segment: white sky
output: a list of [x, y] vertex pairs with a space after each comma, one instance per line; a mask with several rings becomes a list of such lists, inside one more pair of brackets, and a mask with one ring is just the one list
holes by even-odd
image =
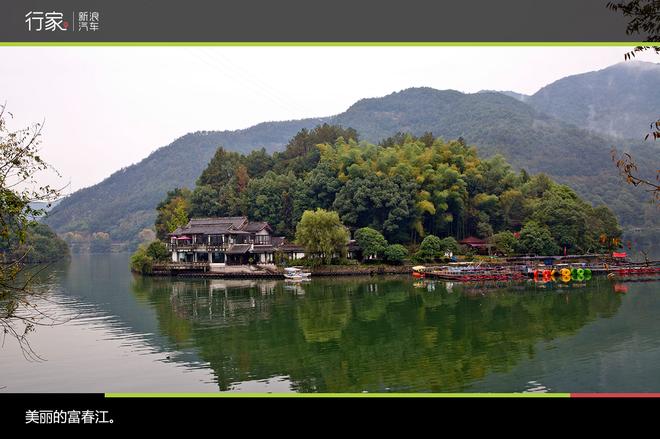
[[[562, 77], [603, 68], [622, 61], [627, 47], [0, 47], [0, 103], [5, 102], [15, 117], [9, 126], [15, 129], [44, 120], [42, 154], [64, 177], [60, 180], [44, 175], [43, 182], [68, 186], [67, 193], [99, 182], [115, 171], [143, 159], [156, 149], [189, 132], [200, 130], [230, 130], [249, 127], [260, 122], [332, 115], [342, 112], [360, 98], [381, 96], [410, 87], [420, 86], [474, 92], [484, 89], [509, 90], [529, 94]], [[646, 53], [636, 59], [659, 62], [658, 55]]]

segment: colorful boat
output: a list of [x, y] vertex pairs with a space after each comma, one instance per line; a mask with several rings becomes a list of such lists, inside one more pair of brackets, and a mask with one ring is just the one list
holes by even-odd
[[412, 269], [412, 276], [418, 278], [424, 278], [426, 273], [427, 267], [419, 265], [417, 266], [413, 266]]

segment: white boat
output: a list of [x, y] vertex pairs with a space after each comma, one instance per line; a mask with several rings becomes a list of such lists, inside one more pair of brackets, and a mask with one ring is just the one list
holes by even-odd
[[285, 279], [290, 280], [308, 280], [311, 276], [311, 272], [304, 272], [299, 268], [292, 267], [288, 267], [284, 269], [285, 271], [284, 275]]

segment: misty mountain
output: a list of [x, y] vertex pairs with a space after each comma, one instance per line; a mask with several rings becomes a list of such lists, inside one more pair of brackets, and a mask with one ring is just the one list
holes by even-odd
[[609, 67], [602, 70], [566, 77], [544, 87], [527, 100], [535, 109], [582, 128], [621, 138], [642, 139], [649, 131], [649, 125], [660, 118], [660, 64], [636, 61], [627, 61]]
[[469, 94], [448, 90], [442, 91], [429, 88], [413, 88], [381, 97], [360, 100], [343, 113], [332, 117], [283, 122], [267, 122], [244, 130], [219, 132], [211, 131], [188, 134], [157, 150], [140, 162], [119, 171], [97, 185], [78, 191], [63, 200], [46, 221], [59, 232], [75, 231], [85, 233], [107, 231], [115, 242], [135, 242], [141, 229], [153, 226], [155, 207], [168, 190], [182, 186], [191, 187], [219, 145], [231, 150], [244, 152], [263, 147], [268, 151], [280, 150], [297, 131], [327, 122], [357, 129], [361, 139], [375, 142], [399, 132], [410, 132], [419, 136], [428, 131], [446, 139], [463, 138], [467, 143], [476, 145], [483, 157], [500, 153], [517, 168], [523, 168], [532, 173], [545, 172], [561, 182], [571, 185], [585, 198], [597, 204], [606, 203], [615, 211], [625, 225], [641, 227], [656, 222], [654, 213], [641, 205], [646, 193], [620, 183], [610, 157], [611, 145], [632, 149], [639, 161], [646, 162], [655, 158], [659, 149], [654, 145], [625, 144], [580, 128], [538, 111], [526, 103], [498, 92], [484, 92]]

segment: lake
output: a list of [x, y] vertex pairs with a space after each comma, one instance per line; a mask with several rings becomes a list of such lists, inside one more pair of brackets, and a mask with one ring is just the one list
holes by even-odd
[[16, 340], [6, 337], [0, 352], [0, 392], [525, 392], [660, 392], [660, 282], [613, 283], [601, 276], [582, 283], [540, 285], [529, 282], [495, 285], [466, 285], [415, 280], [411, 277], [318, 278], [301, 285], [272, 280], [179, 280], [136, 276], [128, 271], [128, 254], [74, 255], [70, 263], [50, 267], [49, 277], [39, 281], [51, 291], [39, 304], [42, 311], [61, 320], [57, 325], [38, 327], [28, 338], [40, 360], [26, 360]]

